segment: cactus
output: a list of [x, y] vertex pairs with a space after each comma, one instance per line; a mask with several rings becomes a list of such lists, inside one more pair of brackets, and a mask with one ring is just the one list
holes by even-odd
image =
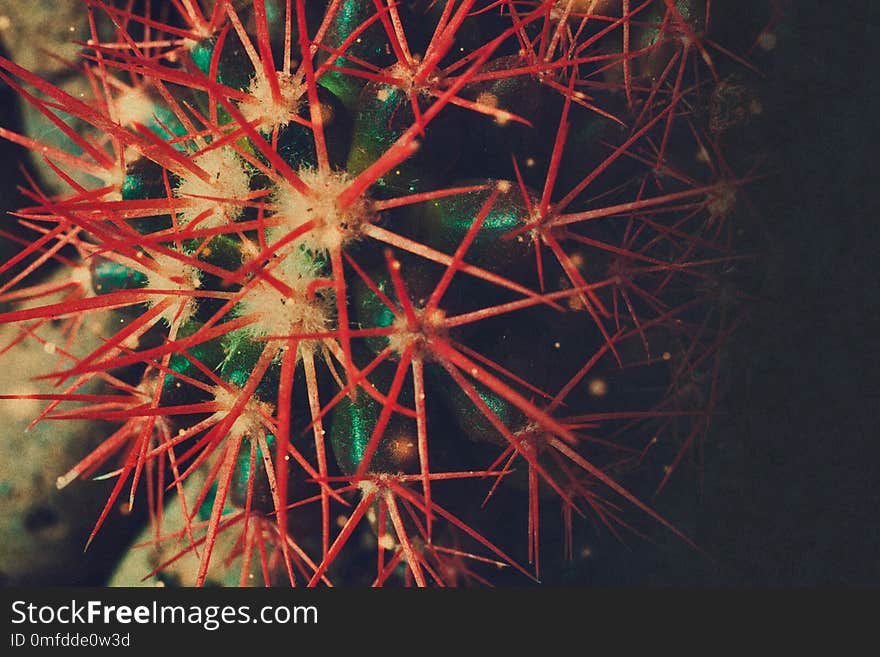
[[[150, 16], [103, 0], [89, 0], [91, 34], [77, 69], [91, 81], [93, 99], [76, 98], [3, 58], [0, 77], [55, 126], [58, 144], [0, 130], [41, 157], [65, 189], [48, 195], [34, 183], [29, 205], [13, 217], [34, 236], [3, 269], [0, 322], [19, 325], [21, 339], [34, 339], [48, 321], [64, 321], [69, 343], [57, 346], [58, 367], [42, 375], [57, 386], [39, 419], [103, 419], [118, 427], [57, 483], [100, 475], [116, 482], [91, 538], [122, 499], [149, 504], [153, 545], [173, 545], [170, 560], [195, 555], [200, 586], [218, 564], [237, 564], [241, 583], [287, 584], [486, 584], [501, 569], [538, 582], [544, 563], [574, 558], [585, 526], [597, 525], [614, 534], [665, 531], [698, 546], [644, 500], [687, 466], [707, 434], [723, 383], [724, 344], [740, 320], [745, 300], [732, 275], [738, 264], [736, 211], [755, 172], [751, 161], [726, 157], [736, 131], [761, 109], [740, 78], [756, 75], [750, 56], [780, 15], [767, 9], [755, 34], [743, 28], [722, 44], [707, 0], [475, 0], [396, 3], [382, 0], [174, 2], [172, 11]], [[71, 348], [97, 315], [109, 317], [100, 347], [80, 356]], [[36, 278], [55, 262], [69, 271], [69, 282], [49, 287]], [[169, 496], [183, 509], [180, 527], [162, 521]], [[545, 532], [561, 534], [562, 548], [549, 555], [541, 549]], [[231, 553], [217, 554], [224, 536]]]

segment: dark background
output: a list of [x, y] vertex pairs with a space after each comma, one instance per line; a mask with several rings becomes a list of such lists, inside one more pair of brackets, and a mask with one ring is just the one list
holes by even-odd
[[[634, 586], [667, 585], [778, 587], [837, 585], [868, 586], [880, 585], [880, 412], [880, 348], [880, 277], [878, 251], [878, 118], [880, 114], [880, 81], [874, 71], [880, 58], [880, 16], [874, 3], [795, 0], [784, 23], [785, 30], [766, 72], [768, 122], [762, 133], [772, 154], [767, 168], [776, 172], [747, 190], [767, 231], [753, 246], [762, 256], [754, 271], [759, 300], [746, 324], [735, 334], [728, 364], [729, 387], [707, 448], [704, 491], [691, 494], [698, 513], [691, 533], [714, 560], [702, 559], [674, 540], [661, 546], [630, 541], [628, 550], [607, 550], [580, 575], [585, 583]], [[657, 509], [673, 517], [682, 495], [657, 502]]]
[[[877, 462], [880, 349], [880, 276], [877, 271], [878, 179], [877, 121], [880, 116], [880, 82], [875, 71], [880, 58], [877, 8], [863, 8], [859, 2], [796, 0], [786, 21], [788, 31], [766, 72], [768, 128], [763, 135], [773, 153], [767, 168], [775, 173], [749, 188], [749, 195], [763, 217], [765, 232], [755, 247], [762, 257], [754, 275], [761, 299], [731, 345], [730, 385], [707, 447], [704, 489], [658, 499], [657, 509], [673, 517], [684, 494], [697, 513], [690, 532], [715, 560], [704, 559], [674, 539], [658, 544], [631, 539], [623, 548], [611, 536], [598, 536], [593, 557], [563, 576], [562, 582], [584, 585], [809, 586], [813, 585], [880, 585], [880, 524]], [[0, 161], [6, 163], [0, 181], [0, 209], [13, 209], [20, 201], [14, 190], [18, 173], [9, 163], [20, 160], [21, 150], [0, 141]], [[0, 123], [15, 130], [15, 97], [0, 85]]]
[[[764, 136], [772, 145], [774, 175], [748, 191], [766, 222], [760, 303], [733, 342], [730, 364], [731, 387], [714, 428], [696, 534], [716, 559], [714, 563], [688, 557], [683, 548], [650, 553], [637, 546], [638, 558], [617, 557], [615, 565], [631, 573], [620, 583], [770, 586], [880, 585], [880, 494], [878, 462], [880, 392], [878, 335], [880, 331], [880, 273], [878, 269], [878, 210], [877, 121], [880, 114], [880, 83], [874, 72], [880, 54], [877, 6], [856, 2], [795, 1], [785, 22], [790, 31], [786, 41], [781, 40], [769, 71], [771, 128]], [[618, 584], [616, 575], [595, 572], [597, 582]]]

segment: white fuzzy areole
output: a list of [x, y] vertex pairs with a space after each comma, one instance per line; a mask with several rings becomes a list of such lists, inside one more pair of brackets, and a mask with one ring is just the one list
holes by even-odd
[[[199, 272], [197, 268], [170, 256], [163, 254], [153, 254], [152, 258], [160, 271], [144, 268], [148, 281], [144, 289], [149, 290], [178, 291], [192, 291], [198, 289], [201, 284]], [[181, 325], [191, 318], [196, 308], [196, 300], [194, 296], [175, 295], [171, 291], [164, 295], [152, 295], [147, 304], [152, 307], [168, 296], [175, 296], [180, 302], [172, 304], [160, 316], [169, 326], [176, 317]]]
[[416, 308], [414, 311], [418, 320], [418, 326], [410, 328], [407, 318], [403, 316], [398, 317], [392, 324], [393, 331], [388, 337], [389, 346], [397, 353], [401, 354], [411, 345], [415, 345], [420, 350], [428, 343], [433, 335], [441, 335], [445, 333], [445, 328], [444, 324], [446, 316], [442, 310], [434, 309], [429, 312]]
[[207, 228], [225, 225], [232, 222], [242, 214], [244, 207], [241, 201], [247, 200], [250, 190], [250, 176], [245, 164], [235, 151], [227, 146], [202, 153], [193, 158], [193, 162], [208, 174], [210, 180], [206, 181], [191, 173], [184, 174], [174, 191], [177, 197], [190, 199], [190, 206], [180, 209], [178, 216], [181, 225], [187, 225], [205, 212], [211, 213], [198, 222], [197, 228]]
[[264, 73], [258, 71], [252, 79], [247, 92], [249, 99], [239, 104], [239, 109], [246, 120], [265, 128], [283, 127], [290, 123], [292, 115], [298, 112], [307, 88], [301, 75], [290, 75], [279, 72], [277, 74], [281, 97], [277, 103], [273, 97], [271, 86]]
[[[274, 406], [270, 403], [261, 401], [256, 398], [250, 398], [241, 410], [229, 430], [229, 434], [242, 436], [257, 437], [261, 435], [265, 436], [264, 417], [271, 417], [274, 412]], [[217, 386], [213, 391], [215, 402], [222, 408], [213, 415], [219, 419], [224, 418], [236, 404], [241, 394], [241, 390], [237, 389], [230, 390]]]
[[338, 207], [337, 199], [349, 186], [354, 179], [345, 172], [336, 171], [324, 172], [309, 168], [303, 168], [298, 173], [301, 180], [313, 193], [307, 196], [291, 186], [280, 187], [274, 194], [275, 216], [285, 219], [285, 224], [267, 230], [266, 235], [268, 243], [274, 243], [309, 221], [314, 222], [314, 226], [292, 242], [316, 254], [323, 254], [340, 247], [359, 236], [361, 226], [372, 219], [366, 200], [359, 199], [343, 210]]
[[155, 112], [155, 103], [148, 93], [138, 88], [133, 87], [126, 89], [115, 98], [110, 108], [114, 119], [122, 125], [129, 126], [135, 123], [146, 124], [153, 116]]
[[312, 261], [308, 254], [297, 248], [284, 256], [281, 262], [270, 270], [271, 275], [291, 289], [290, 295], [283, 293], [266, 280], [259, 280], [244, 296], [238, 306], [238, 314], [246, 317], [257, 316], [257, 320], [243, 329], [254, 336], [281, 336], [314, 334], [331, 330], [334, 313], [333, 295], [324, 288], [309, 295], [309, 287], [320, 278], [317, 265]]

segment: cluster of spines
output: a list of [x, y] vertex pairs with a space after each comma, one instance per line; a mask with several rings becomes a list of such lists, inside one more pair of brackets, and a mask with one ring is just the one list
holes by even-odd
[[[63, 293], [62, 300], [0, 314], [0, 321], [21, 323], [20, 339], [39, 339], [41, 324], [62, 317], [71, 323], [56, 371], [44, 375], [59, 388], [38, 419], [91, 418], [122, 422], [101, 446], [59, 479], [59, 486], [92, 474], [117, 479], [95, 532], [127, 487], [130, 504], [144, 481], [159, 542], [176, 538], [200, 558], [196, 584], [205, 582], [218, 534], [238, 528], [243, 581], [256, 554], [265, 583], [330, 583], [334, 564], [365, 517], [376, 539], [378, 585], [398, 576], [420, 585], [484, 581], [480, 563], [504, 564], [538, 578], [541, 506], [557, 500], [570, 538], [575, 515], [591, 515], [614, 531], [629, 524], [608, 491], [690, 541], [621, 483], [625, 478], [641, 486], [655, 451], [667, 452], [658, 491], [707, 429], [716, 399], [723, 344], [734, 328], [734, 292], [725, 289], [723, 272], [736, 261], [730, 213], [753, 172], [733, 173], [700, 120], [700, 105], [719, 76], [718, 56], [749, 69], [749, 62], [709, 38], [710, 3], [699, 0], [590, 0], [399, 3], [366, 1], [215, 3], [209, 13], [190, 0], [174, 2], [178, 16], [160, 19], [94, 0], [82, 69], [94, 85], [94, 102], [77, 99], [4, 59], [0, 76], [66, 135], [69, 149], [2, 130], [2, 135], [38, 151], [70, 191], [51, 197], [33, 188], [34, 205], [16, 214], [37, 236], [4, 270], [20, 267], [0, 292], [9, 303]], [[501, 484], [525, 491], [528, 572], [499, 540], [486, 506]], [[100, 347], [81, 357], [71, 348], [89, 316], [102, 311], [123, 313]], [[176, 489], [186, 525], [163, 535], [162, 511], [168, 489]], [[70, 270], [70, 282], [27, 284], [29, 276], [54, 259]], [[485, 479], [485, 500], [457, 498], [451, 483]], [[79, 134], [57, 115], [61, 109], [91, 128]], [[78, 392], [95, 379], [105, 386], [99, 395]], [[201, 484], [190, 491], [184, 483], [199, 471]], [[337, 533], [332, 518], [340, 506], [345, 508]]]

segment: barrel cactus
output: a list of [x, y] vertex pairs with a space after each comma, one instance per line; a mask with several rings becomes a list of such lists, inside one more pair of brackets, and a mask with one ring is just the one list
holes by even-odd
[[[195, 559], [194, 584], [204, 584], [218, 566], [234, 568], [241, 583], [450, 585], [540, 581], [544, 570], [581, 554], [586, 526], [617, 535], [668, 532], [687, 544], [694, 539], [654, 509], [649, 496], [695, 468], [723, 385], [724, 347], [745, 307], [734, 273], [739, 262], [736, 215], [758, 164], [735, 152], [736, 137], [762, 109], [748, 80], [759, 75], [755, 59], [771, 48], [779, 4], [750, 3], [757, 16], [739, 25], [709, 0], [253, 0], [179, 0], [157, 7], [89, 0], [90, 32], [75, 70], [90, 82], [92, 98], [76, 97], [8, 60], [0, 60], [0, 76], [51, 123], [56, 139], [0, 131], [33, 151], [56, 176], [57, 194], [32, 186], [29, 205], [10, 218], [33, 235], [3, 269], [0, 322], [18, 325], [18, 339], [39, 340], [44, 325], [63, 323], [68, 343], [46, 345], [58, 353], [57, 368], [39, 374], [56, 386], [38, 420], [89, 419], [114, 425], [98, 448], [57, 480], [60, 488], [79, 478], [111, 478], [115, 485], [91, 536], [122, 501], [149, 506], [152, 544], [172, 546], [157, 573], [185, 555]], [[99, 331], [100, 346], [80, 355], [72, 348], [86, 331]], [[173, 527], [162, 511], [173, 497], [183, 511]], [[61, 283], [47, 284], [40, 274], [55, 267], [66, 273]]]

